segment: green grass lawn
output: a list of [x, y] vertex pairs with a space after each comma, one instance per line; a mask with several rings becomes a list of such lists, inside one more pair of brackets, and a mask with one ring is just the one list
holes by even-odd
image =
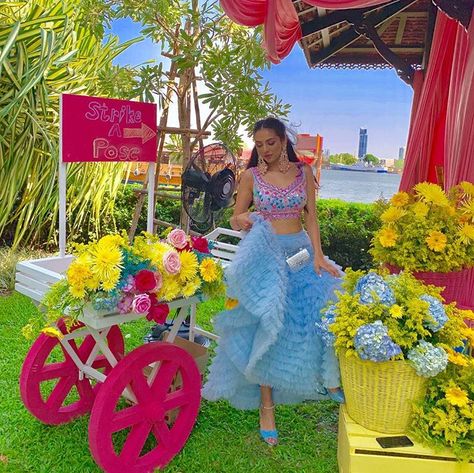
[[[259, 440], [257, 431], [258, 411], [237, 411], [224, 402], [210, 403], [203, 401], [198, 419], [190, 438], [182, 451], [166, 468], [166, 472], [199, 473], [241, 472], [336, 473], [337, 469], [336, 451], [337, 405], [331, 402], [307, 403], [292, 407], [277, 407], [277, 419], [280, 435], [280, 445], [272, 449]], [[81, 417], [68, 424], [59, 426], [47, 426], [35, 419], [24, 407], [20, 399], [18, 381], [22, 363], [31, 343], [23, 338], [20, 329], [37, 309], [28, 298], [16, 293], [0, 298], [0, 472], [89, 473], [100, 471], [90, 454], [88, 444], [88, 416]], [[121, 325], [128, 351], [139, 344], [150, 325], [143, 320]], [[211, 329], [210, 318], [222, 307], [222, 301], [209, 301], [199, 306], [198, 321], [204, 328]]]

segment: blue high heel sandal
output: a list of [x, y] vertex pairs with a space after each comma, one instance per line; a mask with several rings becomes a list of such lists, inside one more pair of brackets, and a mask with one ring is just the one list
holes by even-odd
[[343, 391], [339, 388], [338, 387], [336, 391], [332, 391], [326, 388], [326, 392], [330, 399], [341, 404], [345, 404], [345, 397]]
[[[272, 447], [277, 445], [278, 443], [278, 433], [276, 429], [274, 430], [266, 430], [260, 429], [260, 434], [263, 440], [267, 445], [272, 446]], [[273, 410], [275, 406], [274, 405], [270, 407], [262, 406], [261, 405], [261, 409], [271, 409]]]

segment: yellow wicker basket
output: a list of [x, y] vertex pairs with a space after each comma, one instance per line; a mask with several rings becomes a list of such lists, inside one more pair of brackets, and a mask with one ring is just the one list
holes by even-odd
[[407, 431], [411, 418], [413, 401], [420, 399], [426, 394], [427, 384], [426, 378], [418, 376], [413, 368], [405, 361], [374, 362], [362, 360], [356, 356], [347, 357], [344, 351], [339, 357], [342, 382], [346, 400], [346, 406], [349, 416], [356, 422], [367, 429], [385, 433], [402, 433]]

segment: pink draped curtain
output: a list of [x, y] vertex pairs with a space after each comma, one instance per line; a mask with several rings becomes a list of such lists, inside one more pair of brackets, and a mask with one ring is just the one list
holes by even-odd
[[415, 87], [414, 106], [416, 112], [412, 111], [405, 166], [400, 186], [400, 190], [410, 190], [413, 185], [426, 180], [444, 185], [447, 190], [463, 180], [474, 181], [474, 163], [472, 158], [474, 151], [474, 130], [473, 126], [474, 114], [474, 18], [468, 32], [456, 21], [449, 18], [439, 11], [437, 20], [427, 72], [421, 88]]
[[452, 53], [457, 39], [458, 23], [439, 12], [435, 28], [428, 67], [421, 88], [415, 89], [416, 111], [411, 115], [411, 119], [404, 170], [400, 186], [401, 190], [409, 191], [417, 182], [428, 180], [437, 183], [436, 166], [442, 166], [444, 159], [444, 138], [449, 86], [453, 57]]
[[457, 38], [452, 68], [447, 111], [447, 116], [444, 165], [445, 171], [445, 185], [447, 190], [462, 181], [474, 182], [474, 14], [467, 33], [463, 28], [458, 26]]
[[[248, 26], [264, 25], [265, 48], [270, 62], [278, 63], [289, 54], [295, 44], [301, 37], [301, 29], [297, 14], [291, 0], [220, 0], [220, 4], [228, 16], [237, 23]], [[306, 3], [324, 8], [333, 9], [359, 8], [386, 3], [387, 0], [305, 0]]]

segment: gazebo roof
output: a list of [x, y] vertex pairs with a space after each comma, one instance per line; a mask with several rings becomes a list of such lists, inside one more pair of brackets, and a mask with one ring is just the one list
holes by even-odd
[[302, 36], [300, 42], [309, 66], [315, 67], [356, 68], [389, 68], [394, 66], [379, 54], [372, 40], [360, 33], [365, 33], [365, 24], [372, 25], [381, 40], [389, 50], [414, 69], [422, 68], [429, 52], [436, 13], [436, 9], [430, 0], [405, 0], [389, 1], [382, 6], [348, 10], [330, 10], [309, 5], [302, 0], [292, 0], [300, 21]]

